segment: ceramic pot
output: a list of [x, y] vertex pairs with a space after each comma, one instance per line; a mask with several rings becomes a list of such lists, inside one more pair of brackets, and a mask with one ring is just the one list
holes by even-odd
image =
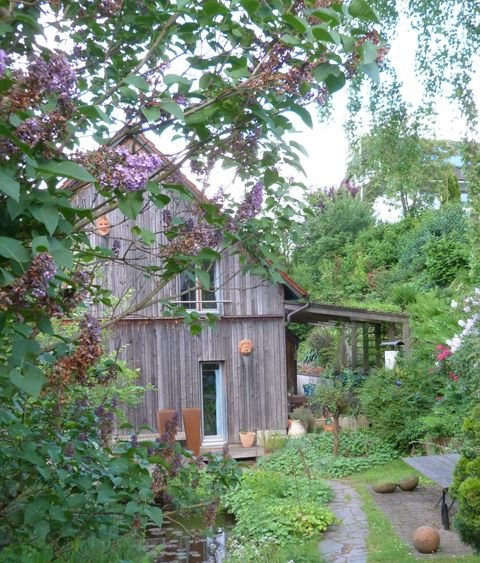
[[305, 428], [301, 422], [300, 420], [292, 420], [291, 425], [288, 432], [289, 436], [295, 437], [299, 437], [303, 436], [307, 433]]
[[243, 447], [248, 448], [253, 447], [255, 440], [256, 436], [255, 432], [240, 432], [239, 437], [240, 437], [240, 441]]

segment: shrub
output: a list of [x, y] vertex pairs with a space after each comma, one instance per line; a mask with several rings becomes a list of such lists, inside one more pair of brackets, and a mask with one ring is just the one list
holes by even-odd
[[472, 546], [476, 552], [480, 554], [480, 407], [477, 406], [472, 412], [470, 417], [465, 420], [463, 428], [465, 435], [465, 444], [463, 454], [455, 470], [454, 481], [451, 491], [458, 504], [458, 511], [454, 520], [454, 525], [458, 529], [461, 539]]
[[295, 474], [299, 471], [317, 473], [321, 476], [339, 478], [356, 473], [377, 465], [381, 465], [395, 459], [398, 455], [391, 445], [367, 429], [353, 432], [344, 431], [341, 435], [339, 455], [335, 458], [332, 454], [333, 446], [333, 437], [330, 433], [316, 434], [311, 434], [288, 443], [286, 448], [269, 457], [261, 458], [258, 462], [259, 468], [280, 472], [284, 474]]
[[367, 417], [373, 430], [381, 437], [400, 449], [406, 451], [417, 441], [422, 437], [422, 426], [419, 422], [419, 417], [428, 414], [435, 402], [436, 397], [443, 384], [440, 380], [438, 374], [432, 371], [428, 364], [418, 364], [408, 363], [394, 369], [379, 369], [374, 371], [369, 375], [360, 392], [361, 409]]
[[276, 544], [287, 544], [296, 538], [306, 538], [314, 536], [325, 530], [335, 520], [332, 512], [323, 505], [331, 498], [329, 487], [317, 479], [313, 479], [312, 475], [303, 473], [301, 462], [297, 467], [301, 473], [295, 475], [264, 468], [245, 471], [238, 486], [226, 494], [223, 500], [223, 507], [235, 516], [236, 524], [233, 532], [234, 536], [242, 536], [250, 540], [258, 541], [267, 536]]

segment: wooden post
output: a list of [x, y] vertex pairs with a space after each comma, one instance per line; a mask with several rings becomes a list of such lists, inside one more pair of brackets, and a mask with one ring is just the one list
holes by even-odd
[[345, 326], [343, 324], [341, 331], [341, 348], [340, 363], [341, 361], [340, 369], [342, 369], [347, 366], [348, 361], [347, 356], [347, 347], [346, 336], [347, 330]]
[[382, 357], [380, 344], [381, 344], [382, 327], [381, 324], [376, 324], [375, 327], [375, 346], [376, 366], [381, 368], [382, 364]]
[[364, 374], [368, 373], [369, 369], [369, 336], [368, 331], [369, 327], [368, 323], [364, 323], [362, 329], [363, 327], [363, 364]]
[[404, 348], [406, 358], [410, 357], [411, 350], [410, 345], [410, 332], [409, 321], [407, 320], [402, 323], [402, 337], [404, 344]]
[[354, 371], [356, 367], [358, 359], [357, 340], [357, 327], [352, 325], [351, 330], [351, 366]]

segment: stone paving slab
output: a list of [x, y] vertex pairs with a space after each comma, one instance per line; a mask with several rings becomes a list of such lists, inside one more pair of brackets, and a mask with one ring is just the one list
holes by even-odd
[[356, 491], [350, 486], [344, 483], [327, 481], [334, 494], [333, 501], [328, 505], [338, 518], [339, 522], [328, 529], [319, 545], [320, 552], [328, 563], [366, 563], [368, 555], [366, 542], [368, 534], [368, 520], [362, 509], [362, 502]]
[[[372, 497], [377, 505], [392, 523], [397, 533], [404, 542], [411, 546], [412, 554], [419, 557], [434, 558], [438, 556], [451, 556], [453, 561], [455, 556], [469, 555], [473, 553], [470, 547], [462, 543], [457, 533], [452, 529], [448, 531], [443, 529], [441, 521], [440, 503], [435, 507], [442, 494], [442, 488], [434, 486], [419, 486], [412, 492], [401, 491], [398, 487], [394, 493], [379, 494], [371, 490]], [[422, 555], [413, 547], [412, 537], [416, 528], [423, 525], [435, 527], [440, 533], [440, 548], [436, 554]], [[450, 513], [452, 519], [455, 512], [455, 504]]]

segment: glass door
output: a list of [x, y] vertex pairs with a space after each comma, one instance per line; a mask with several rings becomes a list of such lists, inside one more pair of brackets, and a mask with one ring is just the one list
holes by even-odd
[[202, 390], [202, 412], [203, 434], [203, 442], [211, 444], [219, 443], [224, 444], [227, 440], [226, 405], [226, 398], [225, 385], [222, 367], [219, 362], [206, 362], [201, 364]]

